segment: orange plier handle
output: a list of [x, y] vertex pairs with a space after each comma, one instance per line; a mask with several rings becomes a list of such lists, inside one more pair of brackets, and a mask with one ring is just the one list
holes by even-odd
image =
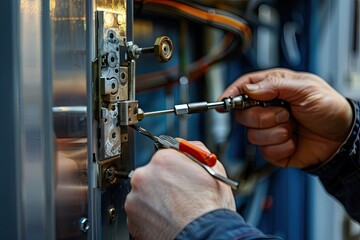
[[177, 139], [179, 142], [179, 150], [192, 156], [200, 162], [201, 162], [211, 167], [212, 167], [216, 164], [217, 160], [217, 156], [213, 153], [210, 153], [185, 140], [181, 139]]

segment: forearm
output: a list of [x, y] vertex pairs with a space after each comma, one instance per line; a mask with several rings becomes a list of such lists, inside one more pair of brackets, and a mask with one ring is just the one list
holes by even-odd
[[206, 240], [219, 239], [235, 239], [239, 240], [268, 239], [281, 239], [276, 237], [266, 235], [254, 227], [247, 224], [241, 216], [235, 212], [225, 209], [219, 209], [208, 213], [196, 219], [187, 225], [179, 234], [176, 239], [179, 240], [208, 239]]
[[360, 193], [360, 189], [359, 185], [360, 181], [360, 156], [359, 151], [360, 143], [359, 139], [360, 129], [360, 102], [353, 102], [354, 118], [354, 122], [353, 127], [348, 139], [333, 158], [317, 169], [309, 172], [320, 177], [320, 179], [327, 191], [340, 201], [344, 206], [349, 214], [360, 223], [360, 203], [359, 199]]

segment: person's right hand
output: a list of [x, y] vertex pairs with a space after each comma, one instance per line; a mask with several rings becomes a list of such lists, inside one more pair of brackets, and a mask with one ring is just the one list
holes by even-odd
[[303, 168], [321, 164], [332, 157], [338, 150], [350, 132], [353, 115], [349, 102], [322, 79], [315, 75], [308, 73], [296, 72], [285, 69], [272, 69], [243, 75], [225, 90], [220, 99], [231, 96], [236, 96], [241, 93], [246, 94], [251, 98], [265, 101], [277, 98], [289, 102], [291, 106], [291, 113], [281, 107], [269, 107], [265, 108], [255, 107], [237, 112], [237, 119], [239, 123], [248, 127], [248, 138], [251, 143], [259, 145], [264, 158], [273, 164], [284, 167], [294, 167]]
[[[143, 240], [162, 239], [175, 239], [177, 234], [189, 223], [195, 219], [207, 213], [217, 209], [227, 209], [232, 211], [236, 211], [234, 197], [231, 188], [227, 185], [213, 178], [203, 167], [196, 163], [181, 152], [170, 149], [161, 149], [154, 154], [151, 160], [147, 165], [137, 168], [132, 176], [131, 183], [132, 188], [126, 199], [125, 208], [127, 215], [128, 230], [135, 239]], [[226, 173], [222, 163], [218, 161], [212, 169], [216, 172], [226, 177]], [[207, 152], [210, 152], [201, 142], [190, 142]]]

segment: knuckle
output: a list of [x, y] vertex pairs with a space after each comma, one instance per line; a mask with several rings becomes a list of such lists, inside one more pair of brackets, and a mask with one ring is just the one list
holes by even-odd
[[274, 165], [281, 166], [283, 167], [288, 165], [288, 161], [294, 153], [296, 149], [294, 142], [290, 139], [284, 143], [280, 144], [264, 146], [260, 147], [260, 151], [263, 157], [268, 161], [274, 164]]
[[[267, 77], [267, 81], [271, 84], [271, 88], [275, 91], [281, 83], [283, 79], [282, 74], [277, 74], [274, 76], [272, 75]], [[266, 84], [266, 82], [263, 83]]]
[[134, 204], [134, 201], [133, 192], [130, 192], [126, 197], [126, 199], [124, 205], [124, 209], [127, 214], [127, 215], [131, 216], [131, 214], [134, 208], [133, 209]]
[[247, 133], [248, 141], [252, 144], [253, 144], [257, 145], [258, 143], [255, 131], [256, 131], [256, 130], [249, 128]]
[[264, 115], [261, 115], [257, 120], [257, 126], [260, 128], [264, 128], [269, 126], [270, 125], [269, 122], [270, 122], [268, 117]]
[[277, 138], [281, 141], [284, 142], [288, 141], [291, 138], [292, 134], [292, 129], [290, 125], [290, 127], [288, 126], [284, 126], [284, 127], [280, 129], [280, 132]]
[[278, 161], [279, 160], [279, 156], [273, 153], [273, 149], [272, 148], [267, 146], [264, 146], [260, 148], [261, 155], [268, 161], [272, 163], [274, 163]]
[[133, 190], [137, 190], [139, 187], [140, 186], [145, 185], [147, 181], [147, 171], [145, 167], [141, 167], [136, 169], [131, 179], [131, 185]]
[[226, 177], [227, 176], [225, 168], [221, 162], [219, 161], [217, 161], [216, 165], [214, 167], [217, 172], [222, 175]]
[[171, 149], [160, 149], [154, 154], [151, 160], [150, 164], [155, 167], [165, 167], [170, 164], [171, 164], [172, 159], [174, 159], [174, 153], [176, 153], [176, 151]]
[[245, 110], [237, 112], [236, 117], [237, 122], [247, 127], [258, 127], [259, 117], [262, 115], [256, 110], [259, 110], [255, 108], [250, 108]]

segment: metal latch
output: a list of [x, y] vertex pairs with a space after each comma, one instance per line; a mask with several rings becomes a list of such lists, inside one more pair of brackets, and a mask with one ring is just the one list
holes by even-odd
[[118, 102], [119, 116], [119, 124], [123, 126], [126, 126], [136, 124], [138, 121], [138, 101], [136, 100], [130, 100], [128, 101], [124, 101]]

